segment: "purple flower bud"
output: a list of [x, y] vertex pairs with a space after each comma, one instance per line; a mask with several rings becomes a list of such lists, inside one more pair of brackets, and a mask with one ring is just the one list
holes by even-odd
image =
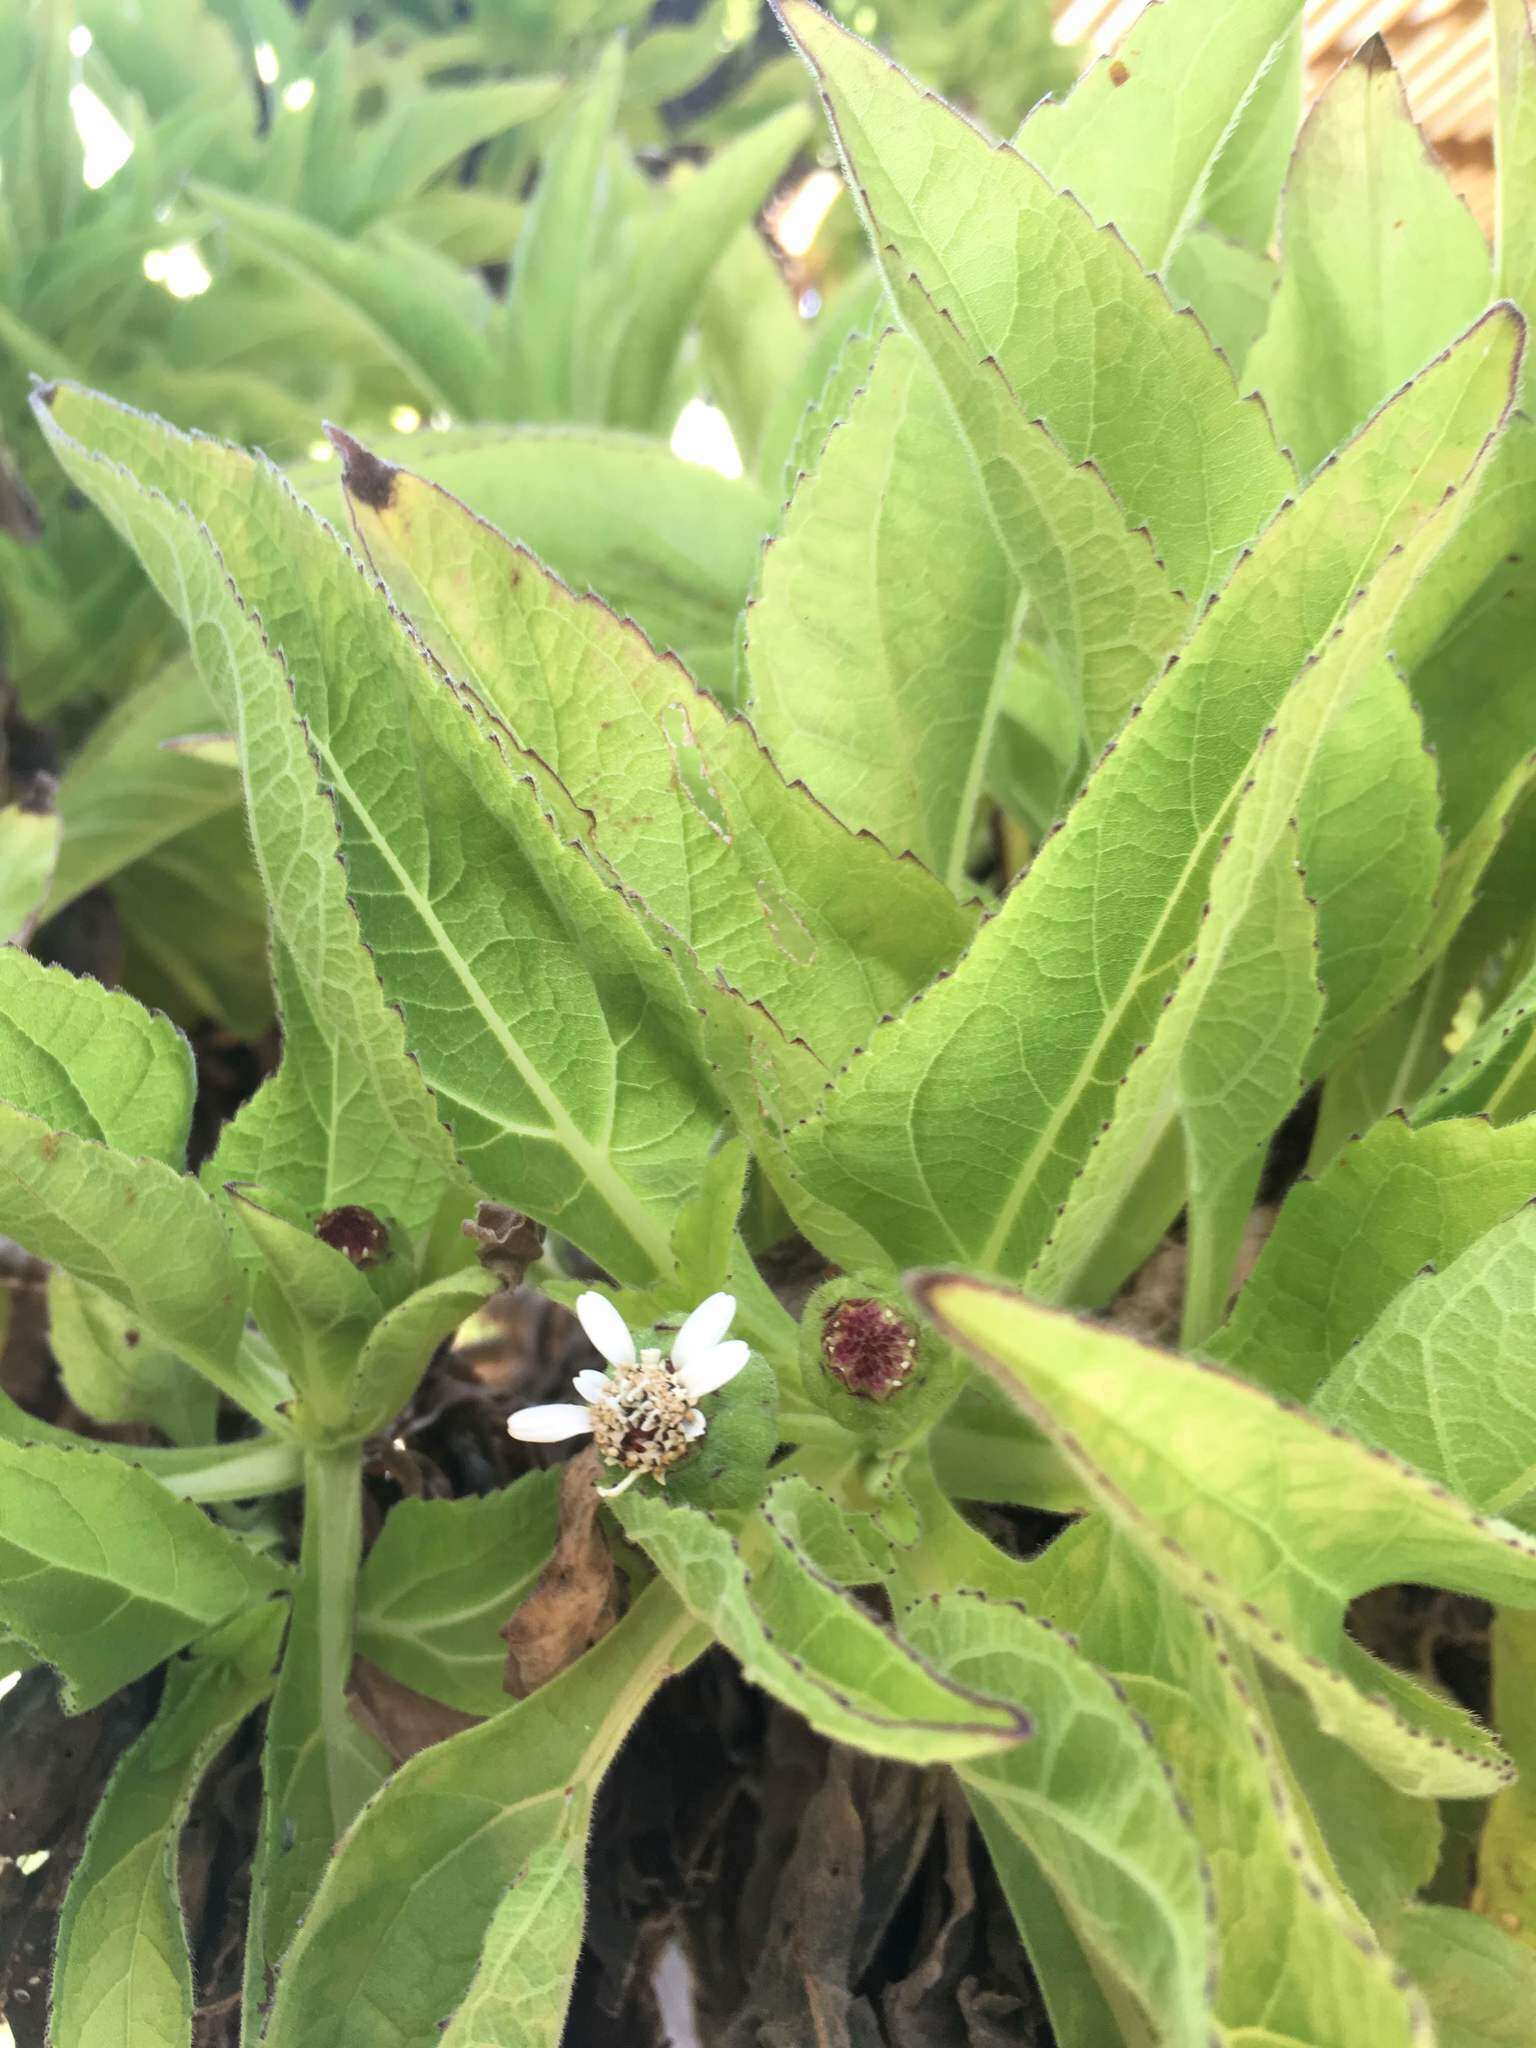
[[909, 1379], [916, 1359], [918, 1334], [914, 1324], [880, 1301], [868, 1297], [840, 1300], [826, 1315], [822, 1328], [821, 1349], [824, 1363], [853, 1396], [881, 1403], [897, 1393]]
[[358, 1269], [379, 1265], [390, 1253], [390, 1241], [387, 1226], [374, 1212], [360, 1205], [343, 1205], [323, 1213], [315, 1222], [314, 1233], [323, 1243], [344, 1254]]

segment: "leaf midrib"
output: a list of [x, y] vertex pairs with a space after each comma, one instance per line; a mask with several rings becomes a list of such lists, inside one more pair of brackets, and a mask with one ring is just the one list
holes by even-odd
[[339, 793], [347, 802], [483, 1021], [532, 1096], [551, 1120], [543, 1137], [561, 1146], [660, 1273], [667, 1271], [670, 1261], [670, 1239], [630, 1186], [613, 1168], [611, 1156], [597, 1149], [575, 1123], [486, 994], [446, 930], [428, 898], [418, 888], [352, 786], [329, 746], [312, 732], [310, 740]]

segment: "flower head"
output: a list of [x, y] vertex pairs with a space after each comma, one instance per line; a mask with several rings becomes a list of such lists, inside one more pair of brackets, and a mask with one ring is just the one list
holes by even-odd
[[554, 1442], [590, 1433], [604, 1461], [625, 1468], [627, 1476], [617, 1487], [598, 1490], [611, 1498], [648, 1472], [665, 1483], [665, 1471], [680, 1461], [707, 1426], [696, 1404], [734, 1378], [748, 1361], [749, 1345], [726, 1337], [737, 1307], [734, 1297], [723, 1292], [710, 1296], [686, 1318], [664, 1360], [660, 1348], [636, 1348], [634, 1338], [612, 1303], [593, 1291], [579, 1297], [575, 1312], [587, 1337], [612, 1370], [584, 1369], [572, 1381], [581, 1403], [556, 1403], [524, 1409], [508, 1419], [508, 1433], [522, 1442]]
[[914, 1324], [877, 1299], [847, 1298], [838, 1302], [826, 1316], [822, 1327], [821, 1348], [825, 1365], [854, 1396], [876, 1402], [886, 1401], [904, 1386], [912, 1374], [917, 1352], [918, 1333]]

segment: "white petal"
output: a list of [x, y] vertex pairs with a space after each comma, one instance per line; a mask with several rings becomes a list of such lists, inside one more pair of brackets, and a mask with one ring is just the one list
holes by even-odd
[[634, 1364], [636, 1355], [633, 1338], [617, 1309], [607, 1298], [595, 1292], [587, 1292], [577, 1299], [575, 1311], [582, 1328], [595, 1349], [612, 1365]]
[[572, 1403], [556, 1403], [523, 1409], [509, 1417], [507, 1425], [509, 1435], [522, 1442], [545, 1443], [562, 1441], [572, 1437], [591, 1433], [593, 1424], [589, 1407]]
[[691, 1364], [716, 1347], [728, 1332], [736, 1310], [736, 1299], [730, 1294], [721, 1292], [712, 1295], [691, 1312], [679, 1331], [671, 1349], [671, 1363], [680, 1374]]
[[677, 1381], [690, 1400], [695, 1402], [716, 1391], [737, 1375], [747, 1363], [751, 1348], [745, 1341], [737, 1339], [716, 1345], [677, 1374]]
[[593, 1367], [581, 1371], [574, 1376], [573, 1385], [583, 1401], [589, 1404], [607, 1397], [611, 1391], [607, 1376]]
[[704, 1417], [696, 1411], [691, 1420], [684, 1424], [682, 1433], [687, 1440], [692, 1441], [700, 1437], [705, 1433], [707, 1425]]

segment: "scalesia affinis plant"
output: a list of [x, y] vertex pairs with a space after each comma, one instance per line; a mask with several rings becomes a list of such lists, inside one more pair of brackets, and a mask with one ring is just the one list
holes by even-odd
[[[658, 95], [625, 82], [649, 45], [593, 40], [575, 83], [476, 108], [516, 178], [511, 262], [435, 288], [384, 213], [425, 206], [415, 183], [188, 188], [221, 233], [355, 315], [448, 430], [387, 437], [357, 369], [320, 450], [296, 471], [142, 411], [142, 364], [104, 396], [41, 356], [32, 409], [69, 499], [115, 532], [112, 574], [165, 612], [136, 644], [160, 694], [140, 742], [187, 829], [224, 817], [264, 910], [282, 1058], [187, 1170], [194, 1069], [183, 1032], [149, 1004], [13, 945], [0, 954], [0, 1228], [48, 1267], [53, 1349], [80, 1414], [142, 1429], [92, 1442], [8, 1404], [0, 1418], [0, 1622], [15, 1666], [51, 1665], [77, 1712], [166, 1667], [159, 1707], [112, 1774], [63, 1904], [50, 2001], [56, 2048], [191, 2044], [196, 1985], [177, 1898], [177, 1838], [210, 1760], [266, 1704], [243, 1987], [247, 2048], [555, 2048], [566, 2023], [601, 1779], [653, 1694], [710, 1646], [832, 1744], [933, 1772], [967, 1804], [1041, 1990], [1037, 2040], [1074, 2048], [1497, 2048], [1536, 2039], [1536, 581], [1536, 435], [1523, 404], [1536, 278], [1536, 53], [1521, 0], [1494, 0], [1499, 208], [1492, 252], [1412, 123], [1385, 47], [1369, 43], [1300, 118], [1299, 0], [1165, 0], [1013, 134], [1003, 67], [1050, 53], [984, 8], [891, 12], [897, 54], [955, 51], [954, 106], [809, 0], [777, 0], [788, 43], [668, 179], [645, 176]], [[507, 1401], [513, 1437], [579, 1453], [469, 1501], [363, 1494], [436, 1351], [509, 1279], [575, 1312], [595, 1348], [574, 1376]], [[749, 221], [783, 173], [839, 164], [848, 273], [805, 334]], [[585, 1637], [508, 1696], [502, 1642], [581, 1542], [615, 1568]], [[357, 1701], [353, 1658], [457, 1718], [401, 1763]], [[688, 470], [664, 446], [681, 398], [703, 394], [731, 418], [745, 475]], [[100, 726], [64, 774], [62, 868], [94, 883], [108, 870], [71, 829], [109, 774]], [[436, 226], [481, 259], [469, 183]], [[216, 426], [165, 377], [159, 409]]]

